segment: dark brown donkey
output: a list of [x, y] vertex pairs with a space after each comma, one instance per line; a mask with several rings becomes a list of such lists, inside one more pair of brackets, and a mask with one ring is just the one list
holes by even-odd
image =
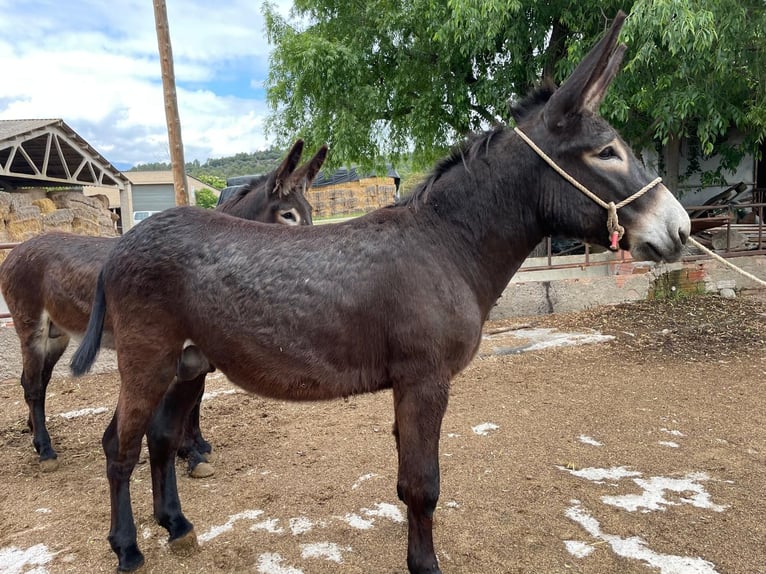
[[[125, 235], [103, 268], [87, 333], [72, 362], [75, 373], [85, 372], [97, 354], [104, 312], [111, 313], [122, 384], [116, 412], [104, 436], [112, 514], [109, 541], [122, 570], [133, 570], [144, 562], [137, 544], [129, 487], [147, 427], [156, 520], [169, 531], [170, 548], [187, 550], [197, 542], [192, 525], [181, 512], [173, 461], [184, 418], [197, 396], [180, 391], [162, 405], [164, 426], [152, 425], [152, 414], [170, 386], [184, 341], [190, 339], [232, 382], [254, 393], [285, 400], [318, 400], [393, 389], [394, 433], [398, 454], [397, 494], [408, 508], [408, 569], [414, 573], [440, 573], [433, 545], [432, 520], [440, 490], [438, 447], [451, 379], [468, 365], [479, 347], [482, 325], [515, 271], [545, 235], [561, 235], [609, 247], [608, 211], [561, 176], [514, 131], [500, 127], [471, 138], [439, 165], [408, 199], [340, 224], [286, 229], [233, 219], [223, 214], [177, 207], [155, 216]], [[652, 179], [614, 129], [596, 113], [604, 93], [618, 69], [625, 47], [615, 45], [625, 15], [619, 14], [607, 35], [587, 56], [560, 89], [535, 93], [515, 110], [518, 127], [562, 168], [604, 201], [619, 203], [650, 183]], [[619, 209], [619, 245], [640, 259], [672, 261], [680, 257], [691, 226], [686, 212], [665, 186], [655, 181], [648, 192]]]
[[[63, 233], [50, 233], [29, 240], [13, 249], [0, 268], [0, 289], [7, 303], [20, 340], [23, 363], [21, 382], [29, 409], [28, 421], [42, 471], [51, 471], [58, 467], [58, 459], [45, 424], [45, 398], [52, 371], [68, 344], [71, 336], [81, 336], [87, 325], [99, 270], [118, 239], [81, 236]], [[324, 161], [327, 149], [323, 146], [310, 161], [296, 170], [303, 150], [303, 141], [298, 139], [280, 166], [271, 173], [257, 178], [236, 190], [231, 198], [218, 207], [219, 211], [244, 219], [288, 225], [312, 224], [311, 209], [303, 194], [306, 187], [310, 185]], [[203, 439], [199, 429], [199, 401], [186, 424], [187, 434], [179, 453], [188, 459], [190, 474], [209, 474], [213, 469], [206, 465], [198, 466], [210, 451], [210, 445]], [[180, 380], [193, 381], [201, 396], [209, 364], [191, 347], [186, 349], [179, 364], [178, 375]]]

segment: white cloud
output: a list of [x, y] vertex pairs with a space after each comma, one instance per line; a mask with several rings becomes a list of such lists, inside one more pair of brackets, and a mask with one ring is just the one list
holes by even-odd
[[[109, 160], [120, 165], [169, 160], [160, 67], [152, 3], [141, 0], [119, 0], [110, 3], [94, 0], [63, 2], [56, 0], [29, 0], [21, 4], [0, 0], [0, 60], [4, 62], [5, 82], [0, 83], [0, 119], [61, 118]], [[269, 46], [266, 41], [260, 2], [237, 0], [212, 3], [202, 0], [168, 0], [167, 6], [176, 77], [177, 95], [186, 160], [200, 160], [262, 149], [270, 145], [262, 129], [268, 111], [261, 87], [267, 74]], [[286, 13], [290, 5], [281, 1], [279, 10]]]

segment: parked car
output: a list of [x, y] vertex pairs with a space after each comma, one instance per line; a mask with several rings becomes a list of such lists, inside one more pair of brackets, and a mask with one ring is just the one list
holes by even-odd
[[160, 211], [133, 211], [133, 217], [134, 225], [154, 214]]

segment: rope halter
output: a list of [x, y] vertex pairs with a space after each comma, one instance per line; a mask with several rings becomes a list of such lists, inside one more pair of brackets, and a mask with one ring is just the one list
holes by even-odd
[[610, 250], [615, 251], [619, 250], [619, 242], [624, 235], [625, 229], [619, 224], [617, 210], [639, 198], [652, 189], [663, 180], [659, 176], [632, 195], [616, 204], [611, 201], [607, 203], [590, 191], [560, 167], [524, 133], [517, 126], [513, 130], [549, 165], [566, 180], [592, 200], [607, 211], [607, 227], [610, 239]]

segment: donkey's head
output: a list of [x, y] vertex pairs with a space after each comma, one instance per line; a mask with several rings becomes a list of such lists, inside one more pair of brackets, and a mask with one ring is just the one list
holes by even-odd
[[328, 150], [326, 145], [321, 146], [311, 159], [296, 170], [296, 166], [299, 161], [303, 144], [303, 140], [298, 140], [281, 165], [269, 175], [266, 185], [270, 204], [275, 217], [276, 222], [289, 225], [311, 225], [313, 208], [305, 197], [305, 193], [319, 172], [326, 158]]
[[298, 139], [281, 164], [270, 173], [256, 178], [248, 184], [240, 186], [231, 197], [223, 202], [217, 209], [232, 216], [268, 223], [277, 223], [285, 225], [311, 225], [313, 208], [303, 195], [318, 173], [327, 155], [327, 147], [323, 145], [310, 161], [298, 168], [304, 144], [303, 140]]
[[[561, 87], [545, 86], [511, 109], [522, 137], [527, 136], [532, 143], [525, 144], [539, 169], [534, 171], [540, 184], [539, 209], [549, 233], [577, 238], [595, 244], [610, 246], [610, 236], [614, 231], [613, 246], [631, 250], [635, 258], [658, 261], [678, 259], [690, 231], [690, 222], [686, 211], [661, 182], [651, 185], [653, 178], [612, 126], [598, 115], [598, 108], [622, 61], [626, 45], [617, 45], [617, 37], [626, 16], [620, 11], [606, 35], [588, 54]], [[555, 164], [599, 199], [591, 199], [549, 164]], [[617, 222], [612, 208], [611, 219], [605, 206], [610, 203], [617, 205]], [[643, 195], [632, 197], [637, 191], [649, 187]], [[535, 143], [539, 150], [531, 151]]]

